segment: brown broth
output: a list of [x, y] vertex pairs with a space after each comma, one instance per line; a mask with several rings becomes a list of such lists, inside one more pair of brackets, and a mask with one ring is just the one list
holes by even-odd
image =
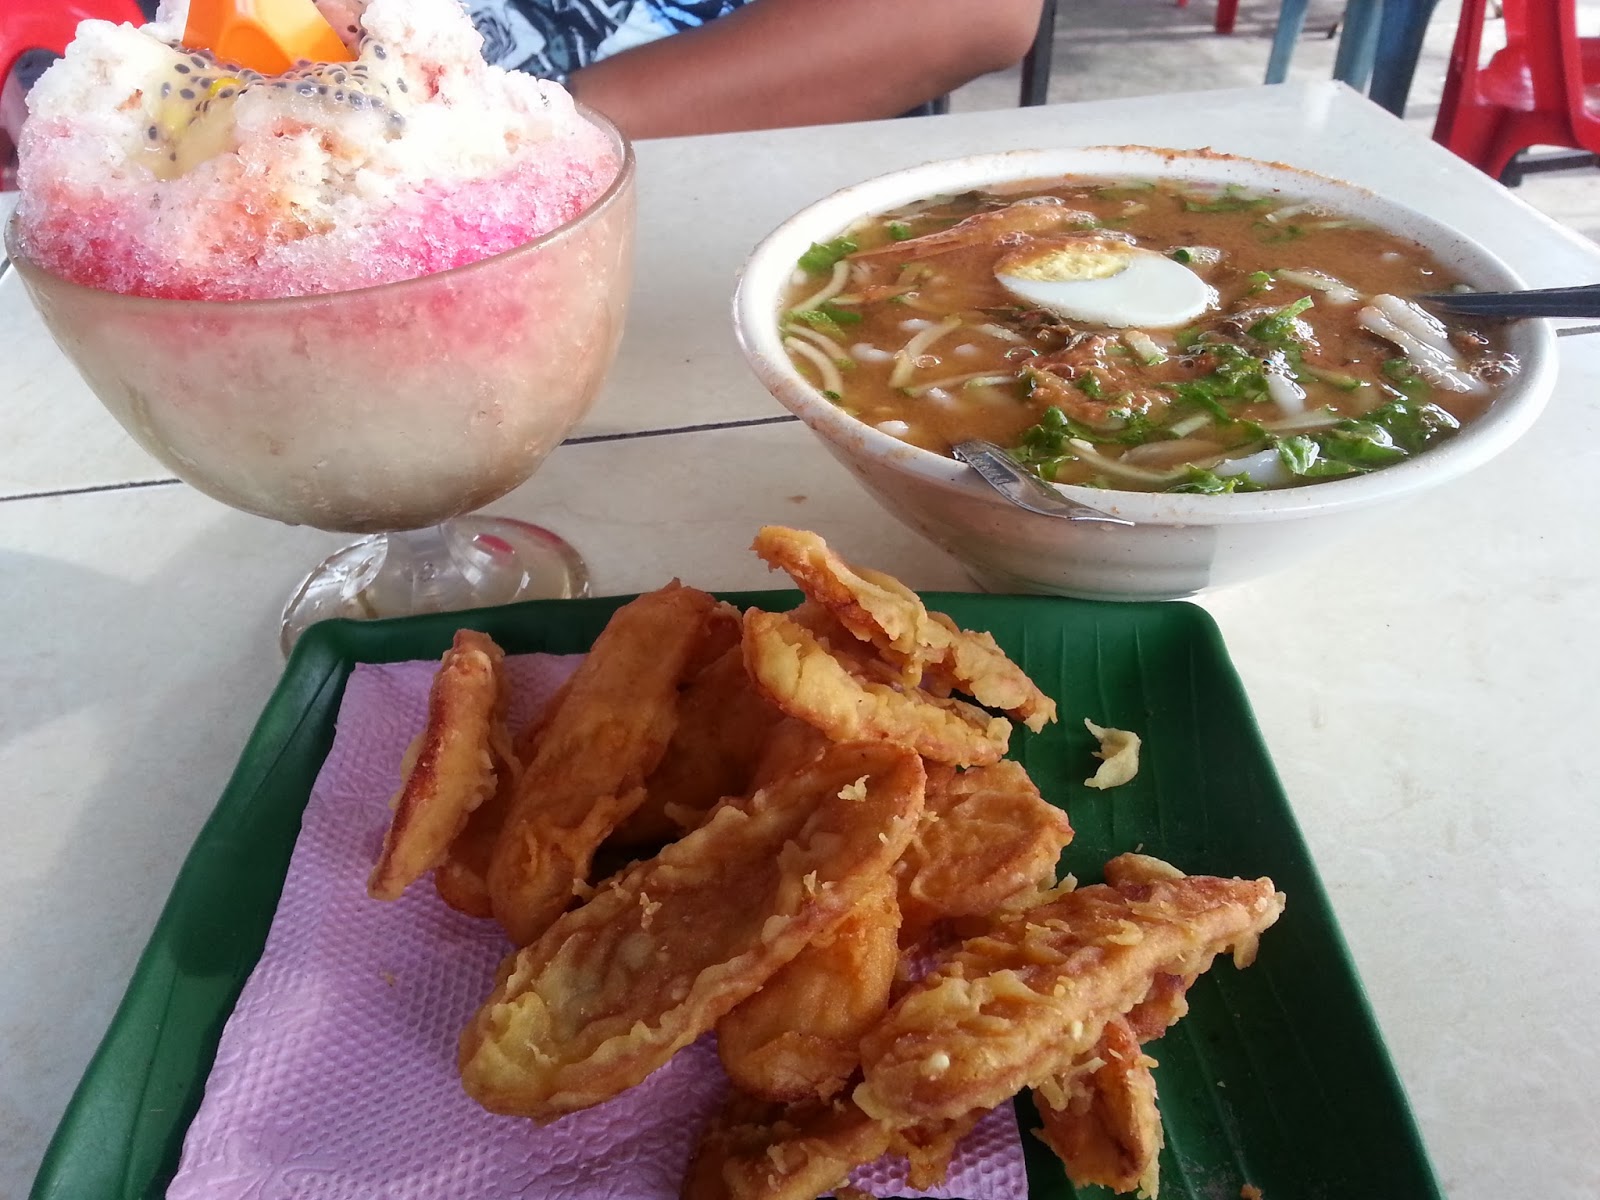
[[[1482, 413], [1492, 396], [1429, 385], [1394, 344], [1359, 327], [1357, 316], [1370, 297], [1446, 290], [1458, 284], [1422, 247], [1364, 223], [1290, 199], [1180, 183], [1071, 179], [935, 199], [861, 221], [851, 229], [844, 288], [820, 305], [809, 302], [833, 277], [832, 255], [808, 256], [784, 298], [786, 342], [799, 368], [856, 418], [939, 454], [965, 438], [984, 438], [1009, 448], [1047, 479], [1123, 489], [1212, 491], [1307, 482], [1397, 462]], [[1108, 234], [1183, 260], [1216, 291], [1219, 303], [1180, 330], [1143, 330], [1167, 358], [1147, 364], [1125, 331], [1068, 320], [1020, 302], [994, 278], [995, 260], [1033, 239], [1080, 232], [1091, 238]], [[1299, 436], [1322, 466], [1289, 478], [1216, 484], [1210, 469]], [[1451, 344], [1475, 378], [1494, 379], [1516, 368], [1489, 336], [1458, 324], [1448, 327]], [[1267, 373], [1290, 378], [1305, 394], [1300, 418], [1261, 391]], [[1277, 272], [1329, 275], [1362, 297], [1349, 304]], [[920, 330], [947, 320], [955, 325], [909, 362], [895, 359]], [[1309, 296], [1313, 303], [1293, 324], [1261, 325], [1262, 320]], [[1428, 436], [1407, 441], [1422, 405], [1431, 405]], [[1348, 424], [1362, 419], [1385, 428], [1381, 436]], [[816, 359], [835, 363], [836, 381]], [[1262, 340], [1268, 328], [1286, 336]]]

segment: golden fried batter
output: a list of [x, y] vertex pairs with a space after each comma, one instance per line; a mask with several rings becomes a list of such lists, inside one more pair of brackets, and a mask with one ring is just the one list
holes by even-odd
[[815, 760], [831, 744], [824, 734], [804, 722], [792, 717], [783, 717], [769, 732], [750, 779], [751, 790], [765, 786]]
[[855, 1166], [876, 1160], [891, 1148], [892, 1134], [886, 1126], [869, 1118], [847, 1099], [782, 1107], [735, 1094], [707, 1127], [692, 1158], [680, 1194], [683, 1200], [814, 1200], [842, 1185]]
[[674, 583], [619, 607], [572, 678], [559, 705], [543, 724], [491, 858], [487, 879], [494, 915], [516, 945], [527, 945], [572, 902], [575, 887], [585, 883], [594, 851], [644, 798], [643, 781], [658, 764], [674, 731], [679, 681], [716, 603], [708, 594]]
[[736, 638], [723, 654], [700, 671], [682, 691], [677, 728], [659, 765], [645, 782], [646, 800], [617, 830], [617, 841], [625, 846], [664, 842], [696, 826], [718, 799], [744, 794], [771, 730], [784, 716], [756, 690], [744, 668], [742, 650]]
[[[857, 638], [893, 652], [915, 672], [926, 658], [922, 651], [933, 635], [928, 613], [913, 593], [891, 577], [881, 575], [871, 581], [840, 558], [817, 533], [778, 526], [765, 526], [758, 533], [751, 549], [771, 567], [786, 571], [808, 598], [822, 604]], [[917, 683], [918, 674], [912, 674], [907, 682]]]
[[407, 756], [410, 760], [378, 862], [369, 876], [368, 894], [384, 901], [398, 898], [408, 885], [444, 860], [450, 844], [467, 824], [470, 815], [495, 791], [496, 773], [492, 747], [497, 741], [504, 746], [503, 720], [507, 697], [502, 650], [487, 636], [474, 630], [460, 630], [445, 655], [431, 685], [426, 726]]
[[719, 1056], [730, 1079], [747, 1093], [770, 1101], [790, 1102], [813, 1098], [828, 1099], [841, 1089], [860, 1064], [860, 1039], [886, 1012], [897, 966], [899, 917], [894, 880], [886, 873], [836, 928], [809, 944], [755, 994], [728, 1013], [717, 1025]]
[[903, 690], [855, 677], [817, 641], [814, 635], [785, 616], [753, 609], [745, 614], [743, 647], [746, 667], [763, 694], [781, 710], [823, 731], [831, 740], [880, 739], [909, 745], [931, 761], [963, 766], [998, 762], [1009, 743], [1010, 723], [958, 700], [937, 698], [918, 689]]
[[1057, 1154], [1075, 1188], [1096, 1184], [1121, 1192], [1137, 1191], [1153, 1200], [1159, 1189], [1159, 1155], [1164, 1139], [1151, 1068], [1157, 1064], [1142, 1052], [1136, 1031], [1124, 1017], [1111, 1020], [1087, 1059], [1073, 1065], [1068, 1074], [1035, 1093], [1042, 1126], [1037, 1136]]
[[901, 680], [910, 686], [925, 682], [933, 692], [960, 690], [987, 707], [1003, 710], [1036, 732], [1056, 719], [1056, 706], [998, 646], [990, 634], [963, 631], [946, 615], [927, 611], [918, 595], [891, 575], [846, 564], [816, 533], [769, 525], [759, 531], [752, 548], [765, 562], [790, 574], [808, 598], [826, 607], [855, 638], [873, 644], [899, 671]]
[[499, 983], [462, 1035], [459, 1063], [464, 1088], [488, 1110], [546, 1121], [601, 1102], [636, 1084], [753, 993], [809, 943], [837, 926], [901, 854], [922, 809], [925, 773], [915, 753], [883, 742], [834, 745], [819, 761], [739, 804], [722, 804], [699, 828], [616, 877], [503, 965]]
[[905, 940], [915, 939], [941, 918], [986, 914], [1014, 899], [1053, 886], [1057, 860], [1073, 833], [1065, 812], [1046, 802], [1019, 763], [1005, 759], [993, 765], [971, 768], [964, 772], [930, 771], [924, 818], [896, 869]]
[[1231, 948], [1240, 966], [1251, 960], [1261, 932], [1277, 920], [1285, 901], [1267, 878], [1254, 881], [1182, 875], [1164, 862], [1126, 854], [1108, 865], [1106, 884], [1080, 888], [995, 923], [988, 934], [971, 939], [943, 955], [937, 969], [911, 988], [861, 1044], [865, 1078], [853, 1095], [865, 1112], [896, 1125], [953, 1118], [1001, 1103], [1025, 1086], [1041, 1086], [1085, 1055], [1099, 1040], [1107, 1022], [1133, 1008], [1148, 995], [1158, 975], [1190, 976], [1206, 969], [1217, 954]]

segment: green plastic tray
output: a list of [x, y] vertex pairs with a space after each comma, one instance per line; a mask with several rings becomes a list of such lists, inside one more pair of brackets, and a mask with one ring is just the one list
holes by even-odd
[[[1222, 960], [1192, 989], [1190, 1015], [1152, 1047], [1167, 1140], [1161, 1166], [1162, 1197], [1233, 1200], [1251, 1183], [1269, 1200], [1442, 1197], [1325, 895], [1214, 623], [1191, 604], [1113, 605], [1029, 597], [935, 594], [928, 601], [967, 627], [987, 629], [1061, 705], [1062, 721], [1037, 737], [1019, 729], [1012, 747], [1050, 801], [1066, 806], [1077, 834], [1061, 865], [1088, 883], [1117, 852], [1142, 848], [1194, 873], [1272, 877], [1289, 898], [1286, 914], [1264, 938], [1259, 962], [1241, 973]], [[222, 1028], [263, 947], [312, 783], [330, 746], [344, 682], [355, 664], [438, 657], [462, 624], [486, 630], [511, 652], [584, 651], [624, 598], [530, 603], [464, 614], [314, 627], [301, 639], [215, 811], [197, 838], [114, 1019], [59, 1125], [33, 1186], [33, 1200], [153, 1200], [163, 1195], [200, 1099]], [[1140, 732], [1146, 741], [1139, 775], [1131, 784], [1101, 794], [1081, 786], [1094, 764], [1085, 718]], [[1040, 1200], [1077, 1195], [1043, 1145], [1026, 1136], [1031, 1193]], [[795, 592], [729, 594], [740, 606], [789, 607]], [[1018, 1108], [1026, 1126], [1034, 1117], [1024, 1099]]]

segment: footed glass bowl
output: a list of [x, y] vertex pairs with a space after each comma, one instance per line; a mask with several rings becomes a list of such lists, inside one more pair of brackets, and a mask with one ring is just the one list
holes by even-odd
[[466, 516], [524, 483], [589, 408], [617, 351], [631, 279], [634, 226], [634, 160], [630, 145], [608, 121], [584, 112], [611, 140], [619, 171], [608, 189], [575, 220], [516, 249], [453, 270], [366, 289], [270, 300], [202, 301], [138, 297], [79, 286], [48, 273], [33, 261], [13, 219], [6, 232], [6, 249], [57, 343], [110, 412], [142, 446], [188, 484], [232, 507], [290, 524], [369, 535], [326, 560], [303, 581], [284, 610], [284, 650], [308, 624], [324, 618], [393, 616], [587, 592], [582, 558], [555, 534], [518, 520]]

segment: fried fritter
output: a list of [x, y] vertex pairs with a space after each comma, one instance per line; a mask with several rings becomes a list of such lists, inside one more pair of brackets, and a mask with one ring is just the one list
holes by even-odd
[[572, 678], [561, 701], [539, 733], [491, 859], [487, 879], [494, 915], [517, 946], [529, 944], [570, 904], [577, 887], [585, 883], [594, 851], [644, 799], [643, 781], [660, 762], [675, 728], [679, 681], [716, 603], [708, 594], [674, 583], [619, 607]]
[[683, 1200], [814, 1200], [840, 1186], [856, 1166], [876, 1160], [890, 1149], [893, 1134], [886, 1126], [869, 1118], [847, 1099], [782, 1107], [735, 1094], [706, 1128], [688, 1168], [680, 1194]]
[[433, 878], [437, 892], [447, 905], [463, 914], [480, 918], [493, 918], [493, 911], [487, 881], [489, 865], [512, 802], [520, 776], [520, 765], [513, 762], [502, 771], [493, 794], [472, 812], [460, 834], [451, 842], [444, 858], [435, 869]]
[[793, 717], [784, 717], [770, 730], [751, 776], [750, 785], [752, 790], [765, 786], [815, 760], [831, 744], [825, 735], [810, 725]]
[[384, 839], [382, 851], [368, 881], [368, 894], [379, 900], [396, 900], [408, 885], [444, 860], [449, 846], [467, 823], [471, 813], [494, 793], [497, 778], [494, 749], [497, 742], [505, 755], [504, 715], [507, 701], [503, 651], [487, 636], [474, 630], [459, 630], [431, 684], [426, 727], [408, 752], [404, 782], [393, 803], [394, 817]]
[[915, 593], [891, 575], [847, 564], [816, 533], [769, 525], [759, 531], [752, 548], [767, 563], [788, 573], [809, 598], [825, 606], [854, 637], [874, 645], [897, 669], [906, 685], [928, 684], [930, 692], [960, 690], [987, 707], [1003, 710], [1037, 732], [1056, 718], [1056, 705], [1002, 652], [989, 634], [963, 631], [946, 615], [929, 612]]
[[893, 879], [886, 873], [836, 928], [809, 944], [755, 994], [728, 1013], [717, 1025], [719, 1055], [730, 1080], [747, 1093], [771, 1101], [790, 1102], [813, 1098], [828, 1099], [839, 1091], [860, 1064], [860, 1039], [887, 1011], [898, 958], [899, 913]]
[[567, 913], [502, 967], [500, 982], [463, 1034], [458, 1061], [465, 1090], [490, 1111], [547, 1121], [603, 1101], [640, 1081], [760, 987], [807, 944], [834, 929], [884, 875], [905, 847], [924, 803], [924, 768], [915, 753], [883, 742], [833, 746], [820, 760], [738, 804], [721, 804], [698, 829], [615, 877], [577, 910]]
[[[897, 581], [885, 576], [871, 582], [839, 557], [817, 533], [780, 526], [765, 526], [758, 532], [751, 549], [771, 567], [787, 572], [808, 598], [825, 606], [856, 638], [892, 652], [915, 671], [924, 659], [922, 652], [932, 634], [926, 608]], [[907, 682], [917, 683], [917, 675], [911, 675]]]
[[996, 922], [987, 934], [968, 940], [943, 955], [937, 967], [896, 1002], [882, 1023], [862, 1040], [864, 1081], [852, 1095], [865, 1112], [896, 1125], [954, 1118], [1002, 1103], [1023, 1087], [1043, 1085], [1086, 1054], [1098, 1042], [1107, 1022], [1140, 1004], [1160, 975], [1192, 976], [1206, 969], [1217, 954], [1231, 949], [1239, 966], [1251, 961], [1261, 932], [1277, 919], [1285, 903], [1268, 878], [1251, 881], [1182, 875], [1165, 862], [1124, 854], [1107, 867], [1108, 883], [1080, 888]]
[[1037, 1134], [1059, 1157], [1074, 1187], [1099, 1184], [1118, 1192], [1138, 1191], [1153, 1200], [1159, 1189], [1159, 1155], [1164, 1139], [1152, 1068], [1156, 1063], [1141, 1051], [1139, 1037], [1126, 1018], [1111, 1019], [1089, 1057], [1071, 1068], [1068, 1075], [1035, 1092], [1042, 1127]]
[[746, 667], [762, 693], [781, 710], [823, 731], [832, 740], [882, 739], [910, 746], [931, 761], [963, 766], [996, 762], [1002, 757], [1010, 739], [1010, 722], [959, 700], [938, 698], [916, 689], [903, 690], [853, 676], [810, 632], [783, 615], [753, 609], [745, 614], [743, 647]]
[[1046, 802], [1019, 763], [1005, 760], [959, 773], [930, 770], [924, 818], [896, 869], [905, 940], [917, 938], [935, 922], [946, 918], [986, 914], [1019, 897], [1053, 886], [1057, 859], [1074, 834], [1065, 812]]
[[623, 845], [659, 844], [695, 827], [720, 798], [744, 795], [770, 731], [784, 716], [758, 692], [745, 670], [741, 648], [736, 637], [723, 653], [698, 673], [682, 691], [677, 728], [660, 763], [645, 783], [646, 801], [617, 829], [616, 840]]
[[912, 1189], [927, 1190], [943, 1182], [958, 1142], [970, 1132], [982, 1113], [959, 1120], [896, 1130], [867, 1116], [846, 1097], [827, 1102], [811, 1101], [784, 1106], [767, 1103], [735, 1092], [704, 1132], [686, 1173], [681, 1200], [811, 1200], [825, 1194], [846, 1195], [841, 1186], [856, 1167], [875, 1161], [887, 1153], [906, 1157], [909, 1166], [907, 1182]]

